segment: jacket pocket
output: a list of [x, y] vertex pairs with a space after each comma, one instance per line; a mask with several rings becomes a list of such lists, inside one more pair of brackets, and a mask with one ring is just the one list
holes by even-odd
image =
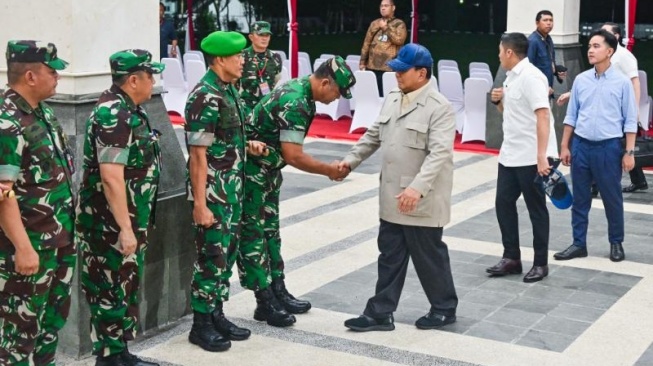
[[390, 115], [379, 115], [376, 120], [377, 121], [374, 122], [379, 124], [379, 139], [384, 142], [387, 138], [388, 128], [388, 123], [390, 120]]
[[[418, 217], [430, 217], [432, 208], [433, 202], [432, 196], [427, 192], [424, 196], [420, 198], [416, 207], [415, 210], [409, 213], [403, 215]], [[404, 189], [408, 187], [412, 182], [414, 180], [414, 176], [401, 176], [400, 181], [400, 188]]]
[[428, 137], [428, 125], [424, 123], [420, 123], [419, 121], [409, 121], [406, 125], [406, 129], [404, 132], [405, 135], [403, 141], [404, 146], [417, 149], [426, 149], [427, 145]]

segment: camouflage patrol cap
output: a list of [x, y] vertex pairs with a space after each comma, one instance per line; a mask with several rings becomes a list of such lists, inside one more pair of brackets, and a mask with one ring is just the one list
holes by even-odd
[[351, 99], [352, 95], [350, 89], [356, 82], [353, 72], [342, 57], [338, 56], [329, 59], [325, 62], [329, 71], [329, 72], [336, 83], [339, 87], [341, 95], [347, 99]]
[[202, 40], [201, 45], [201, 49], [206, 53], [213, 56], [224, 57], [231, 56], [240, 53], [246, 44], [246, 38], [238, 32], [214, 31]]
[[127, 50], [119, 51], [110, 56], [111, 75], [118, 76], [127, 75], [139, 71], [146, 71], [155, 74], [159, 74], [163, 71], [165, 67], [162, 63], [152, 62], [152, 56], [150, 52], [140, 49], [129, 49]]
[[69, 63], [57, 57], [57, 49], [54, 44], [31, 40], [10, 40], [7, 45], [6, 54], [7, 63], [13, 62], [20, 63], [42, 63], [56, 70], [64, 70], [68, 65]]
[[271, 30], [271, 26], [270, 23], [263, 21], [257, 21], [253, 23], [252, 23], [250, 27], [250, 32], [253, 33], [260, 35], [268, 34], [272, 34]]

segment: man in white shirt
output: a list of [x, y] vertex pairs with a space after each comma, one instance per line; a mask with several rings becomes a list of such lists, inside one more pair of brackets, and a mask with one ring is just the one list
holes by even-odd
[[517, 200], [522, 194], [528, 209], [533, 231], [534, 265], [524, 278], [524, 282], [534, 282], [542, 280], [548, 273], [549, 216], [544, 191], [533, 182], [536, 174], [545, 175], [550, 171], [546, 153], [548, 140], [550, 135], [550, 109], [548, 97], [548, 81], [541, 71], [531, 64], [527, 58], [528, 40], [522, 33], [507, 33], [502, 36], [499, 48], [499, 55], [501, 66], [508, 71], [503, 87], [492, 89], [491, 100], [503, 114], [504, 139], [500, 150], [495, 208], [504, 247], [502, 259], [495, 265], [486, 269], [490, 275], [497, 276], [522, 273], [518, 223]]

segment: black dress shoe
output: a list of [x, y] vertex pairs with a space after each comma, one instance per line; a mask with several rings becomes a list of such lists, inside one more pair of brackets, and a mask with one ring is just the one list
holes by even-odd
[[486, 269], [486, 272], [494, 276], [501, 276], [511, 274], [522, 274], [522, 265], [520, 260], [515, 260], [506, 258], [502, 258], [497, 264], [493, 266]]
[[353, 318], [345, 321], [344, 323], [345, 327], [355, 331], [361, 332], [372, 331], [391, 331], [395, 329], [394, 320], [392, 315], [382, 318], [374, 318], [364, 315], [362, 315], [357, 318]]
[[610, 256], [610, 260], [614, 262], [619, 262], [624, 260], [625, 259], [625, 255], [622, 244], [620, 243], [612, 243], [611, 246]]
[[533, 266], [523, 279], [523, 282], [528, 283], [530, 283], [540, 281], [545, 277], [548, 276], [548, 266], [544, 265], [546, 266]]
[[454, 323], [456, 320], [456, 315], [447, 316], [436, 313], [431, 311], [427, 315], [420, 317], [415, 323], [416, 327], [420, 329], [434, 329], [439, 328], [448, 324]]
[[554, 258], [557, 260], [569, 260], [575, 258], [584, 257], [588, 256], [587, 248], [578, 246], [572, 244], [566, 249], [560, 252], [554, 253]]
[[646, 190], [648, 189], [648, 185], [647, 182], [642, 182], [644, 183], [630, 184], [629, 186], [625, 187], [622, 188], [622, 192], [627, 193], [636, 192], [634, 191], [642, 190]]

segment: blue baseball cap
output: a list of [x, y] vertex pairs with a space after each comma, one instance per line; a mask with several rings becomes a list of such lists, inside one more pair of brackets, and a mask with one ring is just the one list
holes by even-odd
[[402, 72], [414, 67], [422, 67], [433, 68], [433, 59], [428, 49], [421, 45], [414, 43], [409, 43], [401, 48], [396, 58], [388, 62], [387, 65], [394, 71]]
[[547, 176], [542, 177], [538, 175], [536, 177], [535, 182], [539, 184], [554, 206], [559, 209], [565, 209], [570, 208], [573, 202], [573, 198], [567, 182], [563, 174], [558, 170], [553, 167]]

